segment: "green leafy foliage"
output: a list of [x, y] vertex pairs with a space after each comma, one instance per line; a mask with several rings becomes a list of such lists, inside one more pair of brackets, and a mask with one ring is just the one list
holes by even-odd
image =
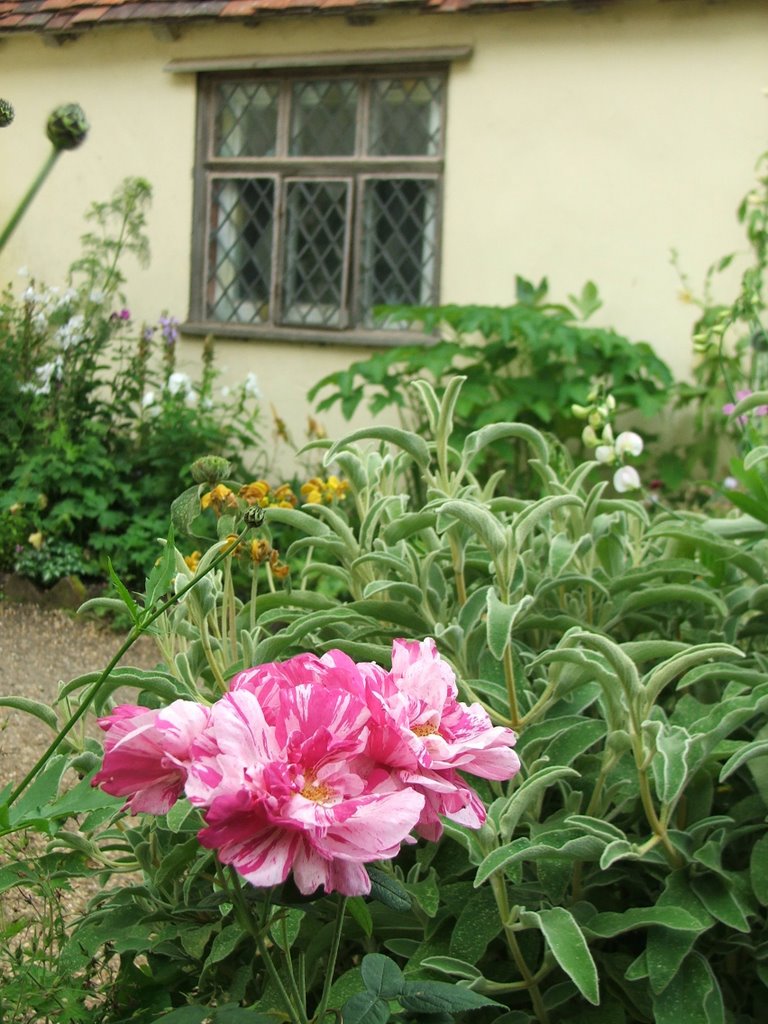
[[[111, 981], [100, 992], [103, 1024], [165, 1020], [288, 1019], [280, 989], [305, 995], [306, 1022], [445, 1022], [571, 1024], [743, 1021], [761, 1019], [766, 979], [763, 950], [768, 883], [763, 864], [766, 838], [768, 706], [766, 604], [768, 549], [763, 524], [648, 508], [635, 499], [609, 500], [589, 465], [565, 473], [545, 436], [530, 425], [494, 429], [494, 437], [523, 437], [531, 453], [539, 491], [526, 499], [499, 492], [499, 480], [472, 470], [478, 433], [456, 446], [454, 425], [461, 393], [459, 380], [441, 395], [424, 382], [417, 388], [430, 429], [418, 435], [372, 430], [339, 440], [326, 450], [350, 482], [345, 504], [266, 509], [263, 537], [276, 528], [292, 530], [290, 587], [261, 587], [269, 566], [253, 562], [251, 594], [241, 598], [231, 587], [230, 518], [221, 514], [218, 538], [193, 571], [169, 538], [162, 561], [148, 576], [143, 600], [127, 595], [139, 626], [170, 586], [188, 589], [150, 623], [164, 660], [156, 674], [119, 668], [90, 699], [98, 712], [108, 708], [118, 685], [133, 687], [140, 702], [154, 707], [181, 697], [214, 700], [237, 669], [306, 651], [338, 650], [386, 665], [393, 638], [432, 636], [455, 673], [463, 700], [481, 704], [497, 724], [514, 728], [523, 769], [511, 782], [480, 781], [488, 820], [476, 831], [450, 820], [441, 842], [408, 845], [394, 862], [369, 866], [371, 893], [353, 901], [340, 932], [334, 898], [305, 899], [288, 880], [269, 893], [236, 884], [196, 838], [201, 814], [182, 800], [163, 818], [146, 823], [94, 800], [86, 780], [67, 791], [65, 769], [94, 751], [64, 747], [6, 812], [5, 829], [38, 829], [49, 845], [131, 878], [100, 893], [67, 938], [61, 957], [73, 977], [95, 961], [109, 965]], [[69, 702], [85, 700], [95, 681], [87, 676], [64, 687]], [[316, 580], [331, 575], [339, 589], [319, 592]]]
[[489, 470], [502, 469], [517, 494], [530, 485], [526, 453], [498, 433], [502, 425], [520, 431], [525, 423], [554, 436], [561, 442], [575, 441], [582, 431], [571, 415], [572, 404], [583, 404], [597, 380], [616, 398], [619, 409], [652, 420], [668, 402], [673, 382], [671, 371], [646, 342], [633, 343], [613, 330], [591, 326], [583, 322], [601, 305], [594, 284], [586, 284], [580, 297], [570, 296], [573, 308], [547, 301], [548, 284], [545, 278], [537, 285], [517, 277], [515, 304], [507, 307], [470, 306], [398, 307], [382, 312], [390, 320], [420, 328], [431, 341], [421, 346], [398, 346], [373, 355], [322, 379], [309, 393], [321, 411], [337, 404], [348, 419], [363, 402], [376, 414], [385, 409], [398, 410], [414, 435], [421, 437], [430, 425], [428, 411], [405, 384], [419, 378], [428, 379], [435, 388], [448, 388], [451, 377], [461, 372], [467, 379], [456, 398], [453, 413], [454, 444], [461, 445], [469, 434], [485, 427], [487, 434], [464, 449], [474, 465], [482, 462]]

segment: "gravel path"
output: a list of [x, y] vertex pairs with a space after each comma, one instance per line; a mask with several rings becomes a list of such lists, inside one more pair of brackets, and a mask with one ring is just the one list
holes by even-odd
[[[95, 622], [78, 619], [70, 613], [42, 608], [31, 604], [12, 604], [0, 601], [0, 695], [23, 696], [50, 704], [56, 699], [59, 684], [87, 672], [103, 669], [123, 642], [123, 636]], [[43, 722], [32, 716], [0, 707], [0, 788], [10, 781], [19, 781], [49, 744], [54, 735]], [[151, 640], [142, 637], [128, 652], [124, 663], [151, 669], [157, 664], [158, 656]]]

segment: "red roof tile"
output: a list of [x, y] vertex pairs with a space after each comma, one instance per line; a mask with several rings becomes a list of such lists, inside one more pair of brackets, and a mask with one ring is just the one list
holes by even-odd
[[[287, 14], [348, 13], [354, 8], [367, 12], [377, 12], [395, 7], [406, 7], [437, 12], [547, 6], [564, 0], [0, 0], [0, 34], [24, 32], [64, 33], [83, 30], [97, 21], [101, 24], [123, 22], [163, 22], [173, 23], [283, 16]], [[582, 0], [593, 4], [601, 0]]]

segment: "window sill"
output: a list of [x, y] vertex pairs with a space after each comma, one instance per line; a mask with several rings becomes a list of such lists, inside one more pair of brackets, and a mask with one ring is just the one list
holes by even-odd
[[435, 342], [435, 337], [416, 330], [402, 330], [398, 331], [357, 328], [346, 330], [322, 330], [317, 328], [265, 327], [255, 325], [213, 322], [186, 321], [179, 328], [182, 334], [197, 337], [212, 336], [223, 339], [280, 343], [302, 343], [329, 346], [377, 348], [391, 348], [407, 345], [429, 345]]

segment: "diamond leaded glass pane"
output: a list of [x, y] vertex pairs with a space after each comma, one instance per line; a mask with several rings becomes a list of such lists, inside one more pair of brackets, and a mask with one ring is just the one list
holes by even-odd
[[400, 79], [374, 80], [372, 84], [368, 150], [370, 154], [380, 156], [435, 156], [440, 152], [441, 137], [442, 83], [439, 78], [404, 78]]
[[221, 179], [213, 181], [207, 288], [207, 314], [210, 319], [246, 323], [258, 323], [270, 320], [270, 305], [275, 185], [271, 178]]
[[279, 87], [276, 83], [258, 83], [233, 81], [220, 83], [217, 90], [214, 153], [220, 157], [258, 157], [273, 156], [276, 148]]
[[284, 294], [284, 323], [333, 327], [345, 326], [344, 302], [345, 260], [348, 232], [348, 183], [343, 181], [295, 181], [288, 183], [287, 190], [283, 280]]
[[385, 305], [420, 305], [435, 302], [434, 286], [436, 265], [436, 208], [437, 191], [434, 179], [386, 179], [367, 180], [364, 195], [363, 247], [360, 280], [362, 314], [366, 325], [373, 326], [376, 321], [374, 307]]
[[292, 112], [289, 151], [290, 156], [346, 156], [355, 154], [355, 146], [358, 97], [358, 87], [355, 82], [347, 80], [295, 82], [292, 91]]

